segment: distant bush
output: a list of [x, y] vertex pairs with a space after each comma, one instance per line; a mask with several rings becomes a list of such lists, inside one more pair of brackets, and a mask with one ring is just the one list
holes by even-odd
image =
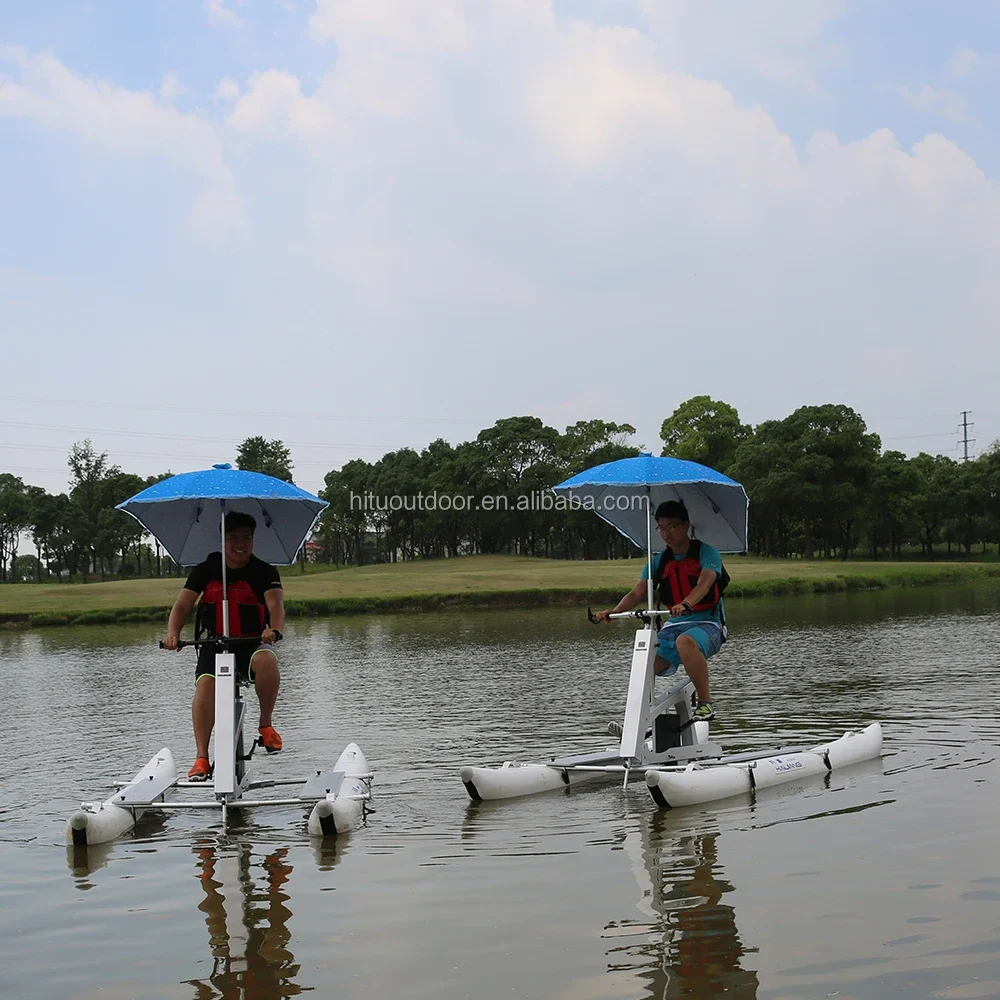
[[114, 612], [102, 611], [94, 611], [92, 612], [86, 612], [75, 617], [72, 623], [81, 625], [102, 624], [114, 624], [116, 621], [116, 616]]
[[54, 614], [35, 614], [30, 616], [29, 621], [30, 625], [34, 627], [39, 626], [56, 626], [69, 624], [70, 620], [69, 616]]

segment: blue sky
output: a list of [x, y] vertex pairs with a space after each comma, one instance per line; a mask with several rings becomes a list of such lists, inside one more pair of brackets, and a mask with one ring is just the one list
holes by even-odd
[[816, 0], [502, 0], [211, 0], [6, 4], [0, 11], [0, 299], [8, 377], [0, 394], [0, 466], [49, 489], [63, 489], [67, 448], [86, 435], [126, 469], [146, 474], [232, 458], [236, 442], [257, 432], [289, 441], [301, 485], [318, 489], [324, 472], [358, 456], [373, 460], [391, 448], [467, 439], [498, 418], [530, 412], [559, 427], [590, 416], [636, 424], [638, 441], [658, 450], [658, 426], [681, 400], [703, 391], [734, 404], [749, 422], [784, 416], [803, 403], [844, 402], [857, 408], [889, 447], [954, 453], [960, 410], [972, 410], [978, 449], [999, 437], [1000, 135], [995, 95], [1000, 77], [1000, 4]]

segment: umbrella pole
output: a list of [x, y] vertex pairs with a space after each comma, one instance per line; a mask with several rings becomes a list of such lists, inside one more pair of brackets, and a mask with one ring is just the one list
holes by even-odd
[[222, 581], [223, 595], [222, 599], [223, 619], [223, 636], [229, 637], [228, 591], [227, 586], [227, 578], [225, 526], [226, 502], [223, 498], [220, 502], [220, 547], [222, 567]]
[[651, 526], [650, 491], [647, 485], [646, 501], [647, 515], [647, 601], [648, 605], [647, 610], [653, 611], [653, 579], [652, 566], [651, 543]]

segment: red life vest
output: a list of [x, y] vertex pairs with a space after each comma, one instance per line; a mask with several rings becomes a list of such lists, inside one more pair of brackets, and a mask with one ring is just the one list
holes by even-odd
[[[668, 547], [663, 553], [654, 578], [654, 586], [658, 588], [658, 598], [665, 607], [670, 608], [683, 602], [696, 586], [703, 568], [699, 560], [701, 541], [692, 538], [688, 551], [682, 559], [675, 558], [673, 551]], [[701, 601], [690, 606], [692, 611], [713, 611], [720, 602], [722, 592], [730, 580], [724, 566], [709, 591]]]
[[[247, 581], [238, 581], [228, 585], [229, 636], [234, 637], [249, 637], [259, 635], [265, 626], [268, 618], [266, 605], [260, 601], [253, 589]], [[213, 635], [220, 636], [224, 634], [223, 623], [223, 591], [221, 581], [215, 580], [207, 583], [198, 608], [198, 627]]]

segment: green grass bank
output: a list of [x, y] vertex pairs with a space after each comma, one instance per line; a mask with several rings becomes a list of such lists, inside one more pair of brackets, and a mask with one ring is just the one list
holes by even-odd
[[[388, 611], [414, 611], [465, 608], [487, 609], [590, 604], [600, 608], [614, 603], [640, 577], [642, 560], [572, 562], [497, 555], [379, 565], [303, 574], [295, 566], [283, 569], [286, 605], [289, 616], [320, 616]], [[726, 598], [731, 599], [962, 583], [1000, 579], [1000, 565], [993, 563], [943, 562], [907, 563], [780, 560], [732, 557], [725, 562], [732, 578]], [[163, 621], [183, 581], [175, 578], [80, 584], [24, 584], [0, 586], [0, 624], [6, 627]]]

